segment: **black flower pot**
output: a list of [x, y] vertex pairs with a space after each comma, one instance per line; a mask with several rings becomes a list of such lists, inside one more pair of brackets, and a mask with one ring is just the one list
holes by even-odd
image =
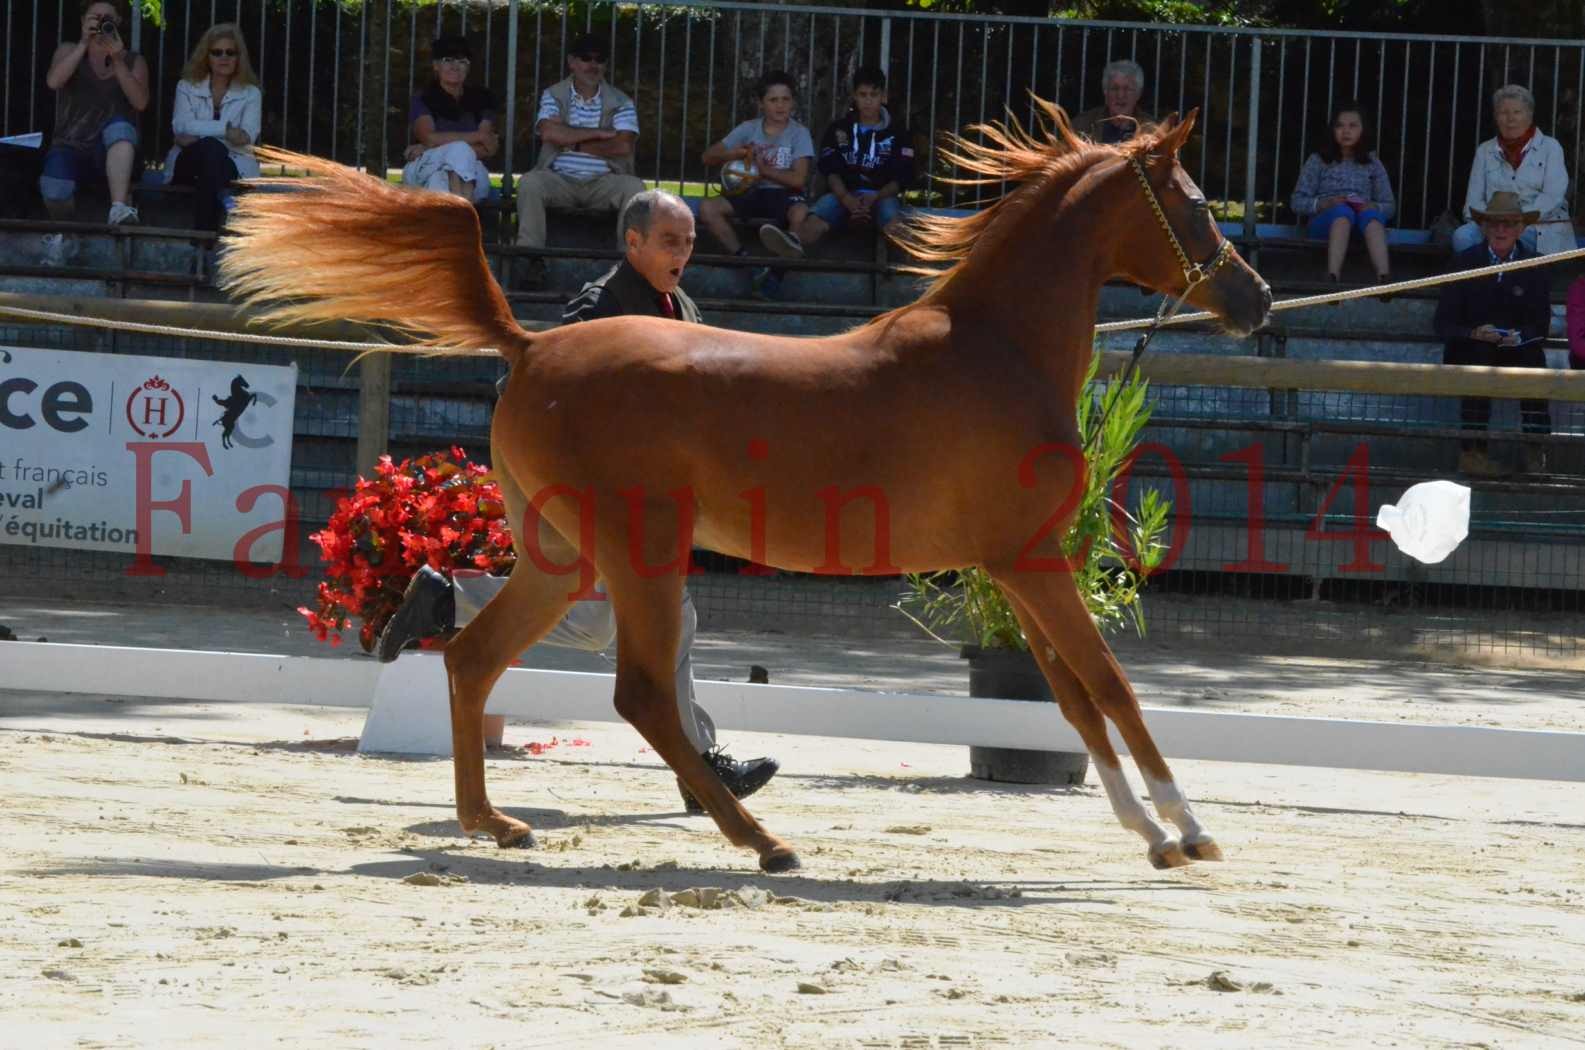
[[[970, 745], [970, 776], [983, 780], [1023, 784], [1074, 785], [1083, 783], [1089, 764], [1089, 755], [1084, 752], [1060, 752]], [[1008, 649], [985, 649], [975, 646], [965, 646], [962, 653], [969, 663], [969, 695], [973, 697], [1036, 701], [1052, 705], [1054, 716], [1060, 717], [1047, 682], [1031, 652]]]

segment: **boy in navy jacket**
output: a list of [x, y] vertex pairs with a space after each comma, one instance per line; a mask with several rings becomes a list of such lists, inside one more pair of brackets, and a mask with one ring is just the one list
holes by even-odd
[[817, 169], [826, 176], [827, 188], [795, 231], [789, 233], [769, 224], [761, 229], [761, 239], [767, 248], [784, 257], [797, 257], [832, 230], [874, 224], [885, 230], [899, 219], [903, 211], [900, 194], [914, 179], [914, 150], [910, 130], [894, 120], [886, 107], [886, 76], [878, 67], [864, 66], [855, 73], [850, 109], [825, 130], [817, 157]]

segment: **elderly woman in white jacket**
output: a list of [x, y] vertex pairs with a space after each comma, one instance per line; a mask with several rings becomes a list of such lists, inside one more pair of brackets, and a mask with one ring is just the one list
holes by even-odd
[[1568, 173], [1562, 144], [1535, 128], [1533, 94], [1521, 85], [1507, 85], [1495, 91], [1492, 98], [1493, 114], [1499, 135], [1478, 145], [1471, 168], [1464, 212], [1465, 224], [1453, 232], [1453, 251], [1463, 251], [1480, 243], [1484, 235], [1479, 225], [1472, 220], [1471, 209], [1483, 209], [1493, 192], [1504, 191], [1518, 194], [1523, 210], [1539, 212], [1540, 223], [1526, 228], [1519, 239], [1542, 255], [1574, 248], [1575, 238], [1567, 206]]
[[224, 22], [211, 27], [200, 40], [189, 59], [177, 87], [172, 119], [175, 144], [167, 157], [164, 170], [169, 183], [195, 186], [193, 229], [217, 231], [233, 180], [256, 177], [261, 170], [252, 150], [260, 131], [262, 97], [239, 26]]

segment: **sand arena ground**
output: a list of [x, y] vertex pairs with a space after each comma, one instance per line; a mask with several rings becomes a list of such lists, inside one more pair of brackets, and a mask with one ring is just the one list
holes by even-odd
[[[309, 705], [239, 706], [0, 693], [0, 765], [5, 853], [0, 862], [0, 1046], [374, 1045], [676, 1047], [1576, 1046], [1585, 1032], [1585, 785], [1182, 762], [1175, 769], [1230, 860], [1163, 873], [1148, 868], [1138, 839], [1117, 827], [1095, 779], [1071, 792], [988, 785], [967, 779], [964, 748], [733, 733], [734, 752], [777, 754], [785, 770], [750, 808], [801, 849], [802, 872], [766, 877], [704, 818], [684, 816], [669, 775], [629, 728], [610, 724], [512, 725], [488, 764], [493, 799], [536, 825], [542, 848], [510, 853], [460, 836], [452, 814], [450, 762], [357, 756], [358, 713]], [[1585, 730], [1575, 675], [1445, 669], [1295, 658], [1238, 661], [1141, 650], [1126, 660], [1148, 704]], [[931, 650], [739, 636], [704, 639], [701, 673], [725, 678], [758, 661], [780, 682], [961, 684], [961, 667]], [[31, 621], [67, 640], [127, 640], [37, 612]], [[216, 633], [261, 634], [220, 617]]]

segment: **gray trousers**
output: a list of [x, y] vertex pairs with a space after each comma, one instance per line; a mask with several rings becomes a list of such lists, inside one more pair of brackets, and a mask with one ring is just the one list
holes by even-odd
[[[697, 704], [691, 662], [691, 649], [697, 632], [697, 614], [690, 594], [684, 589], [682, 604], [682, 627], [675, 678], [677, 705], [683, 731], [696, 750], [702, 754], [715, 746], [715, 726], [709, 714]], [[599, 653], [609, 648], [617, 636], [614, 614], [609, 600], [585, 600], [573, 603], [563, 619], [541, 640], [542, 644]], [[472, 620], [489, 600], [505, 586], [507, 577], [467, 571], [454, 573], [455, 623], [459, 628]]]

